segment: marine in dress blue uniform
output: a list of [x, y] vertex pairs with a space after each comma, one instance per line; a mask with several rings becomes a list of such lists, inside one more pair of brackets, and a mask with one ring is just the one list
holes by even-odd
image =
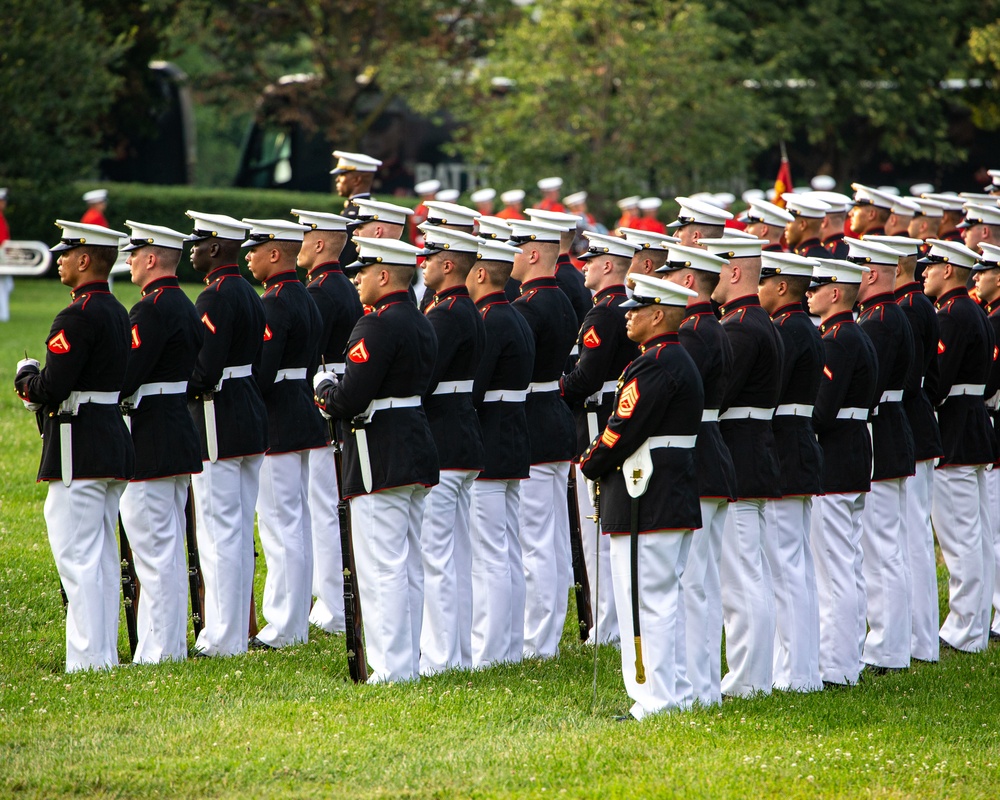
[[814, 560], [809, 540], [814, 495], [821, 494], [822, 455], [811, 420], [822, 377], [824, 354], [821, 336], [805, 311], [804, 300], [816, 260], [789, 253], [763, 253], [759, 291], [760, 303], [770, 315], [784, 347], [778, 404], [772, 424], [780, 466], [782, 498], [769, 500], [764, 511], [768, 528], [763, 547], [774, 582], [776, 614], [776, 635], [773, 662], [773, 686], [779, 690], [812, 691], [823, 689], [819, 668], [819, 611]]
[[996, 460], [995, 446], [983, 396], [996, 353], [995, 335], [985, 314], [968, 295], [966, 287], [971, 268], [977, 263], [977, 254], [960, 244], [931, 238], [925, 273], [925, 293], [935, 299], [941, 335], [937, 348], [938, 380], [928, 390], [930, 399], [937, 409], [944, 453], [935, 472], [932, 519], [949, 574], [949, 612], [940, 630], [941, 641], [956, 649], [973, 653], [987, 647], [993, 596], [994, 568], [993, 542], [984, 467]]
[[[583, 219], [580, 215], [542, 208], [530, 208], [525, 212], [530, 219], [559, 227], [561, 231], [559, 250], [554, 273], [557, 284], [570, 300], [577, 318], [577, 324], [581, 325], [584, 318], [592, 306], [592, 295], [590, 290], [586, 287], [583, 274], [573, 263], [571, 251], [583, 224]], [[578, 355], [578, 351], [574, 351], [574, 356]]]
[[936, 417], [924, 385], [934, 382], [937, 369], [936, 353], [939, 334], [936, 310], [913, 275], [923, 241], [912, 237], [874, 236], [867, 240], [888, 245], [899, 253], [895, 289], [896, 301], [905, 314], [913, 335], [914, 358], [904, 383], [903, 405], [914, 439], [914, 475], [905, 482], [906, 514], [903, 528], [909, 565], [911, 592], [910, 596], [911, 624], [910, 650], [912, 659], [935, 661], [939, 659], [937, 572], [934, 536], [930, 518], [934, 464], [943, 451]]
[[[974, 275], [977, 292], [993, 331], [995, 341], [1000, 342], [1000, 246], [980, 241], [978, 245], [982, 253], [977, 260]], [[1000, 552], [1000, 476], [997, 469], [1000, 464], [1000, 447], [997, 447], [998, 459], [986, 476], [991, 522], [994, 538], [994, 552], [995, 560]], [[986, 388], [985, 397], [994, 431], [995, 445], [997, 444], [997, 427], [1000, 410], [1000, 359], [994, 358]], [[1000, 638], [1000, 614], [995, 612], [990, 634], [991, 639]], [[1000, 608], [1000, 584], [995, 577], [993, 601], [994, 609]], [[994, 575], [1000, 574], [999, 565]]]
[[873, 452], [872, 486], [862, 516], [863, 571], [866, 587], [868, 633], [862, 655], [863, 662], [874, 672], [909, 667], [911, 631], [909, 556], [903, 531], [907, 504], [905, 490], [906, 481], [915, 471], [915, 453], [912, 432], [902, 403], [905, 385], [913, 360], [913, 340], [911, 328], [895, 298], [895, 275], [898, 262], [898, 253], [884, 244], [848, 238], [849, 260], [868, 266], [870, 271], [862, 276], [858, 297], [858, 324], [873, 342], [878, 360], [878, 372], [871, 421]]
[[829, 258], [830, 254], [821, 242], [820, 238], [823, 221], [832, 208], [830, 204], [814, 198], [812, 193], [801, 194], [787, 192], [782, 195], [787, 212], [793, 217], [785, 226], [785, 239], [790, 251], [794, 254], [806, 258]]
[[761, 307], [757, 296], [762, 240], [736, 238], [700, 240], [711, 253], [729, 257], [730, 263], [725, 267], [713, 298], [721, 303], [721, 322], [733, 348], [733, 368], [723, 401], [720, 417], [720, 429], [732, 456], [736, 474], [736, 499], [727, 516], [722, 544], [721, 577], [729, 672], [722, 679], [722, 694], [736, 696], [771, 691], [775, 613], [773, 584], [762, 546], [766, 527], [764, 511], [767, 499], [781, 497], [780, 469], [771, 421], [779, 398], [783, 345], [766, 311]]
[[[308, 227], [296, 263], [306, 271], [306, 288], [319, 309], [323, 324], [319, 339], [320, 361], [318, 371], [331, 371], [343, 375], [347, 340], [363, 310], [355, 288], [342, 271], [339, 259], [347, 238], [348, 218], [330, 213], [293, 209], [300, 223]], [[310, 623], [332, 633], [345, 630], [343, 588], [343, 566], [338, 508], [339, 497], [333, 448], [327, 447], [309, 450], [309, 480], [308, 503], [311, 521], [313, 552], [312, 592], [315, 598], [309, 616]]]
[[[632, 299], [627, 302], [629, 336], [640, 345], [640, 354], [623, 373], [614, 411], [600, 437], [588, 448], [581, 461], [582, 472], [591, 480], [600, 481], [602, 530], [611, 538], [611, 567], [622, 638], [622, 675], [632, 703], [629, 714], [638, 719], [669, 709], [685, 709], [694, 700], [686, 672], [686, 624], [681, 584], [694, 529], [701, 525], [694, 446], [702, 420], [704, 396], [698, 368], [680, 343], [676, 330], [685, 313], [685, 305], [696, 293], [679, 285], [639, 274]], [[646, 675], [643, 684], [636, 681], [635, 638], [640, 632], [633, 628], [633, 603], [637, 598], [641, 634], [641, 652]], [[630, 547], [638, 547], [637, 585], [633, 591]], [[645, 481], [645, 492], [636, 484]]]
[[868, 268], [845, 260], [823, 259], [813, 273], [813, 283], [807, 293], [810, 312], [819, 317], [825, 355], [822, 379], [813, 414], [813, 425], [823, 452], [822, 495], [816, 499], [811, 524], [811, 543], [816, 569], [820, 616], [820, 672], [825, 685], [855, 684], [860, 676], [862, 650], [866, 633], [866, 594], [862, 570], [861, 517], [871, 482], [872, 458], [871, 439], [867, 423], [875, 397], [878, 363], [873, 343], [855, 322], [852, 311], [861, 279]]
[[473, 386], [477, 368], [486, 347], [486, 331], [481, 317], [469, 295], [466, 280], [476, 258], [480, 240], [470, 234], [425, 223], [421, 228], [425, 239], [423, 268], [425, 285], [433, 291], [433, 298], [425, 313], [435, 331], [438, 347], [428, 394], [424, 398], [424, 408], [437, 447], [440, 479], [426, 497], [421, 536], [421, 552], [424, 568], [424, 598], [420, 662], [421, 674], [431, 674], [451, 668], [472, 665], [473, 582], [470, 513], [473, 482], [486, 463], [480, 424], [473, 401]]
[[[482, 216], [480, 212], [455, 203], [443, 200], [437, 200], [426, 203], [427, 215], [424, 224], [456, 231], [473, 236], [478, 219]], [[419, 298], [419, 306], [422, 311], [427, 311], [434, 299], [434, 290], [423, 282], [424, 275], [423, 270], [418, 268], [415, 286], [415, 296]], [[457, 199], [458, 192], [454, 191], [455, 197], [449, 199]]]
[[185, 552], [185, 511], [191, 474], [202, 471], [201, 450], [197, 431], [187, 407], [188, 382], [202, 345], [204, 327], [192, 303], [180, 287], [176, 273], [186, 235], [165, 227], [128, 221], [132, 234], [126, 247], [133, 283], [141, 288], [142, 297], [130, 311], [131, 353], [121, 396], [136, 454], [135, 476], [123, 494], [120, 505], [121, 517], [130, 541], [136, 575], [141, 587], [137, 612], [138, 643], [132, 660], [137, 663], [155, 663], [165, 660], [183, 660], [187, 654], [188, 579]]
[[[488, 242], [498, 242], [503, 243], [509, 240], [511, 233], [510, 227], [506, 219], [496, 216], [482, 216], [477, 219], [476, 233], [478, 237]], [[509, 276], [503, 289], [509, 303], [513, 303], [520, 295], [520, 282]]]
[[[585, 232], [589, 242], [589, 249], [579, 257], [585, 261], [584, 273], [586, 293], [594, 292], [592, 307], [585, 316], [579, 330], [576, 345], [579, 356], [573, 368], [560, 379], [561, 394], [573, 411], [576, 423], [576, 454], [581, 454], [597, 437], [606, 424], [611, 413], [620, 375], [637, 354], [637, 347], [627, 336], [624, 311], [620, 306], [627, 298], [624, 282], [634, 254], [640, 247], [619, 237]], [[594, 505], [585, 480], [579, 480], [577, 495], [583, 549], [588, 576], [594, 576], [599, 569], [606, 576], [610, 574], [609, 542], [605, 537], [598, 540]], [[591, 602], [596, 630], [588, 632], [589, 640], [602, 643], [618, 641], [619, 633], [613, 591], [607, 579], [599, 588], [597, 581], [590, 580]]]
[[749, 207], [745, 213], [746, 233], [765, 240], [766, 244], [762, 248], [763, 252], [784, 252], [783, 239], [787, 225], [793, 221], [793, 216], [789, 211], [782, 207], [762, 199], [753, 198], [749, 202]]
[[833, 190], [821, 190], [808, 193], [810, 197], [827, 204], [830, 208], [825, 213], [820, 225], [819, 236], [822, 245], [827, 252], [826, 256], [813, 256], [837, 259], [846, 259], [848, 249], [844, 239], [847, 212], [853, 203], [852, 197]]
[[315, 378], [315, 402], [326, 414], [341, 421], [344, 432], [344, 495], [350, 499], [359, 591], [363, 612], [370, 683], [409, 680], [419, 676], [420, 627], [423, 603], [420, 533], [427, 490], [439, 481], [437, 450], [421, 399], [429, 390], [438, 343], [432, 325], [411, 300], [408, 290], [419, 250], [404, 242], [357, 237], [360, 261], [345, 266], [345, 273], [353, 277], [362, 304], [373, 309], [358, 321], [348, 341], [344, 379], [323, 372]]
[[267, 623], [250, 643], [252, 647], [278, 648], [308, 640], [308, 620], [312, 596], [312, 538], [308, 499], [310, 450], [327, 448], [326, 427], [312, 400], [311, 380], [318, 366], [323, 320], [314, 300], [295, 274], [295, 259], [301, 247], [305, 226], [283, 220], [243, 220], [253, 224], [244, 247], [248, 248], [246, 259], [252, 275], [264, 285], [262, 300], [266, 320], [259, 368], [254, 375], [267, 408], [269, 448], [261, 468], [257, 507], [259, 533], [267, 566], [262, 611]]
[[483, 319], [486, 332], [486, 346], [476, 372], [473, 394], [483, 437], [485, 466], [472, 487], [472, 666], [476, 668], [503, 661], [517, 662], [522, 659], [525, 584], [521, 553], [518, 516], [521, 482], [530, 475], [530, 450], [525, 403], [535, 357], [534, 337], [524, 317], [512, 308], [504, 292], [518, 249], [493, 240], [480, 243], [476, 262], [467, 279], [470, 295]]
[[[977, 202], [967, 202], [964, 207], [965, 219], [958, 227], [963, 230], [964, 243], [971, 249], [983, 253], [977, 262], [974, 278], [980, 278], [975, 282], [979, 300], [988, 314], [999, 342], [1000, 334], [997, 329], [997, 321], [992, 312], [996, 310], [997, 303], [993, 291], [994, 265], [1000, 252], [1000, 206]], [[995, 463], [994, 469], [987, 471], [987, 484], [990, 500], [990, 516], [994, 537], [994, 548], [997, 559], [997, 574], [1000, 578], [1000, 474]], [[1000, 398], [987, 388], [986, 398], [995, 432], [997, 427], [997, 415], [996, 408], [1000, 403]], [[1000, 613], [995, 613], [990, 635], [992, 639], [1000, 639]], [[994, 609], [1000, 609], [1000, 580], [995, 580], [994, 595]], [[990, 175], [997, 181], [1000, 170], [989, 170]], [[981, 289], [985, 289], [990, 309]], [[996, 365], [996, 361], [991, 374], [991, 384]]]
[[[350, 219], [358, 218], [359, 205], [356, 201], [370, 199], [372, 187], [378, 170], [382, 165], [382, 161], [365, 154], [334, 150], [333, 157], [337, 159], [335, 167], [330, 173], [335, 178], [335, 188], [338, 195], [345, 198], [342, 215]], [[348, 240], [341, 255], [345, 263], [353, 262], [357, 253], [353, 242]]]
[[519, 523], [526, 588], [526, 603], [524, 625], [524, 656], [545, 658], [556, 656], [565, 620], [571, 576], [568, 511], [566, 503], [568, 472], [575, 447], [573, 415], [559, 394], [559, 383], [579, 329], [571, 303], [555, 282], [554, 269], [559, 247], [560, 227], [532, 221], [512, 220], [512, 244], [524, 250], [514, 260], [513, 276], [521, 281], [521, 296], [512, 304], [530, 326], [535, 344], [535, 357], [526, 405], [531, 449], [531, 466], [528, 480], [522, 481]]
[[729, 504], [736, 498], [736, 477], [731, 455], [721, 433], [718, 417], [733, 366], [732, 347], [713, 310], [711, 296], [717, 286], [725, 260], [702, 249], [671, 244], [666, 262], [660, 270], [666, 279], [696, 291], [697, 296], [689, 300], [679, 331], [680, 343], [694, 360], [702, 379], [705, 403], [695, 451], [702, 527], [693, 537], [685, 572], [681, 579], [686, 617], [686, 650], [687, 672], [694, 698], [706, 707], [721, 703], [721, 665], [723, 618], [720, 571], [722, 540]]
[[622, 228], [618, 230], [626, 240], [639, 247], [634, 254], [631, 262], [625, 284], [631, 289], [631, 275], [636, 273], [651, 275], [666, 263], [668, 256], [668, 246], [678, 241], [677, 237], [647, 231], [633, 228]]
[[98, 226], [60, 220], [55, 223], [63, 229], [60, 243], [51, 248], [58, 256], [59, 279], [71, 290], [71, 303], [56, 315], [47, 337], [45, 367], [28, 357], [17, 364], [15, 387], [26, 407], [36, 414], [43, 438], [38, 480], [49, 484], [44, 511], [50, 546], [68, 601], [66, 623], [66, 672], [110, 667], [117, 664], [120, 572], [116, 528], [120, 497], [135, 468], [133, 444], [117, 405], [124, 380], [130, 346], [128, 313], [109, 291], [107, 277], [116, 257], [118, 241], [126, 234]]
[[884, 225], [890, 214], [895, 196], [874, 188], [855, 182], [852, 187], [855, 191], [853, 205], [848, 213], [849, 224], [852, 233], [859, 238], [869, 235], [885, 235]]
[[266, 408], [252, 371], [259, 363], [265, 327], [264, 311], [260, 298], [240, 272], [237, 262], [240, 246], [250, 226], [229, 216], [190, 211], [186, 214], [194, 220], [190, 258], [195, 271], [205, 274], [205, 287], [194, 303], [204, 330], [203, 343], [188, 383], [189, 411], [198, 430], [203, 470], [192, 476], [196, 515], [197, 541], [204, 586], [204, 626], [195, 643], [196, 651], [207, 656], [239, 654], [247, 649], [254, 569], [254, 524], [260, 469], [268, 443]]

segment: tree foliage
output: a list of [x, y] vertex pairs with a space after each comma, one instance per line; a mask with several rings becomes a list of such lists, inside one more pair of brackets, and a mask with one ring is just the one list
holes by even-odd
[[509, 0], [413, 0], [402, 4], [391, 0], [289, 0], [280, 4], [266, 0], [188, 0], [179, 24], [182, 34], [194, 42], [212, 68], [199, 76], [200, 90], [241, 111], [282, 75], [301, 72], [317, 76], [319, 80], [298, 84], [295, 104], [277, 103], [259, 110], [277, 123], [301, 123], [308, 130], [319, 130], [346, 149], [355, 148], [384, 106], [401, 97], [422, 108], [439, 108], [440, 98], [432, 99], [443, 76], [466, 69], [485, 41], [489, 42], [512, 9]]
[[107, 36], [99, 16], [85, 9], [79, 0], [5, 0], [3, 46], [0, 50], [0, 108], [5, 109], [0, 131], [0, 174], [8, 178], [30, 178], [44, 185], [78, 177], [93, 167], [100, 147], [102, 116], [112, 105], [123, 80], [110, 71], [124, 48]]
[[909, 0], [819, 0], [761, 3], [750, 0], [726, 0], [713, 7], [713, 17], [739, 37], [740, 47], [755, 63], [752, 74], [762, 101], [772, 104], [781, 121], [781, 137], [797, 141], [800, 160], [844, 178], [852, 176], [859, 165], [880, 157], [905, 163], [916, 160], [950, 162], [963, 156], [948, 137], [950, 112], [959, 95], [943, 86], [944, 79], [969, 77], [969, 61], [965, 45], [970, 26], [978, 17], [991, 15], [988, 6], [975, 0], [940, 0], [934, 3], [914, 3]]
[[[723, 186], [742, 173], [750, 156], [762, 146], [765, 118], [741, 86], [743, 63], [734, 46], [734, 37], [710, 21], [701, 5], [663, 0], [614, 4], [601, 0], [540, 0], [524, 10], [519, 21], [488, 49], [484, 68], [465, 90], [462, 114], [467, 134], [460, 147], [467, 159], [489, 164], [496, 185], [531, 185], [542, 173], [559, 172], [571, 186], [587, 186], [591, 192], [608, 197], [636, 191], [683, 191], [692, 186]], [[511, 92], [495, 92], [497, 78], [514, 82]]]
[[969, 42], [970, 53], [983, 72], [985, 89], [974, 106], [973, 113], [976, 124], [985, 129], [995, 130], [1000, 127], [1000, 101], [997, 90], [1000, 85], [1000, 20], [973, 29], [970, 33]]

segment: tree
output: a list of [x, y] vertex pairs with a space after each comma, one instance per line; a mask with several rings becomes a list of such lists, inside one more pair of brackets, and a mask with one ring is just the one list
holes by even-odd
[[739, 37], [739, 48], [756, 64], [750, 75], [762, 102], [770, 103], [782, 121], [778, 132], [796, 145], [794, 159], [815, 171], [823, 169], [846, 181], [856, 177], [861, 165], [882, 161], [887, 181], [891, 180], [895, 166], [923, 160], [941, 164], [957, 161], [964, 154], [955, 144], [949, 127], [957, 97], [942, 84], [946, 78], [968, 78], [969, 60], [964, 46], [970, 25], [979, 17], [989, 15], [988, 5], [969, 0], [943, 0], [933, 3], [914, 3], [909, 0], [819, 0], [761, 3], [750, 0], [727, 0], [713, 6], [713, 18]]
[[[562, 174], [569, 190], [585, 186], [600, 199], [638, 192], [682, 192], [691, 187], [726, 186], [743, 173], [748, 160], [765, 142], [766, 115], [741, 85], [746, 70], [734, 46], [735, 38], [709, 20], [701, 5], [671, 0], [613, 3], [602, 0], [538, 0], [487, 50], [485, 67], [466, 89], [461, 117], [468, 127], [460, 149], [468, 160], [488, 164], [496, 186], [529, 185], [545, 174]], [[512, 91], [497, 91], [495, 87], [512, 83]]]
[[969, 44], [970, 53], [984, 74], [985, 91], [977, 98], [978, 102], [973, 106], [973, 114], [976, 122], [981, 128], [993, 130], [1000, 128], [1000, 102], [997, 98], [997, 87], [1000, 83], [1000, 20], [988, 24], [970, 31]]
[[437, 88], [451, 72], [463, 73], [480, 50], [480, 42], [490, 40], [512, 9], [509, 0], [413, 0], [403, 3], [386, 0], [290, 0], [278, 4], [269, 0], [187, 0], [176, 35], [190, 40], [198, 50], [198, 71], [188, 69], [198, 95], [238, 113], [250, 110], [266, 88], [288, 73], [308, 73], [318, 79], [297, 82], [295, 102], [262, 103], [256, 110], [278, 124], [300, 123], [309, 131], [320, 131], [344, 150], [356, 149], [383, 109], [400, 99], [424, 109], [440, 107]]
[[93, 168], [100, 149], [101, 118], [111, 106], [122, 81], [109, 70], [122, 53], [122, 44], [109, 40], [97, 15], [87, 11], [79, 0], [5, 0], [4, 46], [0, 51], [0, 106], [5, 110], [3, 123], [0, 127], [0, 174], [7, 178], [26, 178], [44, 185], [77, 178]]

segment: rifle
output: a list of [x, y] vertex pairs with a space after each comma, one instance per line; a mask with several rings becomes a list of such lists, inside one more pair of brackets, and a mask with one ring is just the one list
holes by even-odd
[[330, 419], [331, 443], [334, 449], [335, 470], [338, 489], [338, 514], [342, 551], [346, 641], [347, 656], [350, 677], [356, 683], [363, 683], [367, 681], [368, 676], [363, 637], [363, 625], [361, 605], [356, 585], [357, 577], [354, 555], [349, 504], [344, 497], [343, 480], [342, 447], [336, 429], [336, 423]]
[[130, 651], [130, 656], [134, 656], [138, 642], [137, 619], [137, 608], [140, 588], [134, 567], [134, 559], [122, 519], [119, 513], [118, 520], [121, 560], [121, 579], [123, 598]]
[[201, 570], [197, 544], [196, 529], [195, 499], [192, 485], [189, 484], [185, 512], [185, 531], [188, 556], [188, 575], [193, 627], [195, 639], [197, 639], [204, 625], [204, 585]]
[[584, 553], [577, 492], [576, 469], [571, 462], [567, 486], [567, 501], [569, 518], [570, 540], [579, 631], [580, 640], [586, 642], [594, 625], [594, 618], [591, 600], [591, 594]]

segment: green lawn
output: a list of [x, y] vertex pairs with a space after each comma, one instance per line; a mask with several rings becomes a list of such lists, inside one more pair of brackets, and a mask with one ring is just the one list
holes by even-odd
[[[944, 654], [940, 665], [920, 664], [905, 673], [870, 680], [853, 689], [728, 702], [719, 708], [622, 724], [612, 719], [629, 705], [621, 683], [617, 650], [601, 648], [597, 707], [592, 707], [592, 650], [575, 642], [568, 626], [559, 660], [444, 675], [403, 686], [356, 687], [348, 679], [343, 639], [318, 633], [308, 644], [285, 651], [67, 676], [64, 672], [63, 612], [41, 511], [46, 490], [34, 482], [39, 446], [35, 424], [12, 390], [13, 366], [25, 351], [41, 359], [50, 320], [69, 295], [57, 282], [20, 280], [12, 298], [13, 320], [0, 328], [0, 380], [9, 389], [0, 395], [2, 494], [0, 498], [0, 797], [184, 797], [665, 797], [995, 797], [1000, 783], [1000, 699], [996, 649], [976, 656]], [[129, 306], [139, 293], [120, 278], [115, 293]], [[123, 625], [119, 653], [128, 654]]]

